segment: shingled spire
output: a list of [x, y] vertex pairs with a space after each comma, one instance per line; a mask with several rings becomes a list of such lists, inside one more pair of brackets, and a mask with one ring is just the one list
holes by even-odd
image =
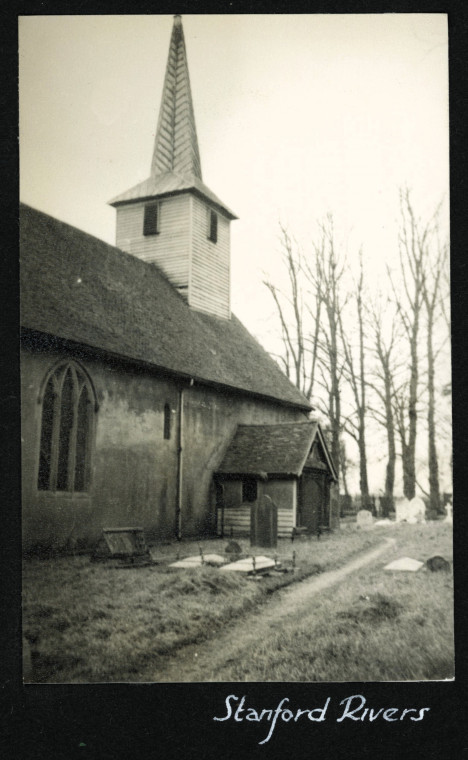
[[179, 15], [174, 18], [150, 175], [147, 179], [114, 198], [110, 203], [117, 209], [116, 242], [118, 247], [147, 262], [158, 265], [191, 308], [222, 318], [230, 319], [230, 222], [238, 217], [202, 182], [201, 168], [182, 23]]
[[182, 174], [190, 174], [202, 180], [201, 165], [196, 130], [184, 36], [181, 17], [176, 15], [174, 20], [165, 77], [151, 169], [152, 176], [167, 172], [174, 172]]

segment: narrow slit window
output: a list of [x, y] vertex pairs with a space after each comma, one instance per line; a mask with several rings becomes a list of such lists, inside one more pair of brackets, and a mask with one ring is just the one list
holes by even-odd
[[209, 214], [209, 223], [208, 238], [213, 242], [217, 243], [218, 223], [218, 218], [217, 213], [210, 209]]
[[144, 236], [149, 236], [158, 234], [159, 230], [159, 203], [151, 203], [145, 205], [144, 210], [144, 215], [143, 232]]
[[167, 402], [164, 407], [164, 439], [169, 440], [171, 436], [171, 410], [170, 406]]

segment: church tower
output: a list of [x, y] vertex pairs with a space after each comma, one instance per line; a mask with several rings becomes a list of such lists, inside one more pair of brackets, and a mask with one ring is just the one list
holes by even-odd
[[193, 309], [223, 318], [230, 318], [230, 221], [237, 218], [203, 182], [181, 17], [177, 14], [174, 19], [151, 168], [150, 177], [112, 200], [109, 204], [116, 208], [116, 246], [147, 262], [158, 264], [173, 285]]

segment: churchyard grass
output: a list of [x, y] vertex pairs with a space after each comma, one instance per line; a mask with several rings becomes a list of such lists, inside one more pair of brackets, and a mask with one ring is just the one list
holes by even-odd
[[331, 593], [324, 592], [314, 597], [308, 614], [290, 618], [279, 630], [270, 631], [250, 654], [248, 661], [236, 662], [220, 674], [220, 680], [247, 681], [363, 681], [440, 680], [454, 678], [453, 607], [453, 572], [390, 572], [383, 569], [390, 559], [405, 556], [426, 560], [435, 554], [452, 560], [451, 525], [435, 523], [421, 526], [399, 525], [387, 532], [398, 542], [388, 557], [384, 555], [378, 562], [351, 575]]
[[[152, 663], [183, 645], [207, 638], [222, 626], [263, 601], [276, 589], [313, 574], [339, 567], [355, 555], [379, 543], [383, 539], [374, 532], [364, 532], [345, 526], [341, 530], [320, 539], [279, 540], [277, 554], [291, 569], [292, 551], [296, 552], [296, 570], [285, 574], [274, 573], [256, 583], [237, 573], [221, 573], [216, 568], [206, 567], [193, 570], [182, 570], [169, 568], [166, 561], [199, 553], [197, 542], [184, 542], [151, 547], [154, 559], [163, 560], [162, 564], [134, 569], [121, 568], [114, 562], [91, 562], [88, 555], [25, 559], [23, 569], [23, 633], [30, 645], [34, 667], [32, 680], [39, 682], [86, 682], [138, 680], [138, 675]], [[200, 542], [205, 553], [222, 553], [229, 540], [225, 538]], [[245, 553], [251, 552], [248, 540], [237, 539]], [[275, 552], [258, 549], [255, 553], [271, 555]]]
[[[31, 679], [36, 682], [89, 682], [138, 681], [140, 675], [185, 644], [202, 641], [267, 599], [277, 588], [342, 565], [356, 555], [382, 542], [385, 536], [394, 537], [398, 545], [383, 556], [383, 560], [346, 578], [342, 584], [315, 596], [308, 619], [292, 617], [282, 629], [268, 632], [246, 662], [223, 672], [223, 680], [403, 680], [451, 677], [453, 670], [452, 573], [385, 573], [381, 567], [390, 559], [405, 555], [424, 560], [437, 553], [451, 559], [451, 527], [440, 524], [421, 526], [396, 526], [383, 530], [359, 531], [351, 524], [330, 535], [304, 540], [279, 542], [278, 555], [290, 564], [293, 548], [296, 553], [296, 572], [274, 574], [257, 582], [235, 573], [222, 573], [208, 566], [186, 571], [169, 568], [167, 563], [135, 569], [120, 568], [113, 562], [92, 563], [88, 556], [25, 559], [23, 575], [23, 633], [30, 644], [34, 667]], [[161, 560], [199, 553], [196, 541], [151, 548], [154, 557]], [[226, 538], [201, 542], [205, 553], [222, 553], [227, 542]], [[250, 548], [247, 540], [239, 540], [245, 553]]]

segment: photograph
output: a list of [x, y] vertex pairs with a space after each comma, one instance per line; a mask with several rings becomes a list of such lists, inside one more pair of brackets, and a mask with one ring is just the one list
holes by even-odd
[[[166, 15], [24, 15], [19, 17], [20, 307], [22, 600], [23, 684], [92, 684], [444, 682], [454, 680], [452, 369], [451, 363], [448, 18], [446, 13], [228, 14]], [[275, 721], [233, 687], [216, 707], [214, 721], [264, 720], [267, 743]], [[366, 698], [349, 691], [342, 717], [367, 715]], [[428, 708], [405, 705], [392, 720], [421, 721]], [[324, 720], [329, 702], [320, 699], [301, 711], [312, 721]], [[279, 701], [275, 720], [290, 713]]]

